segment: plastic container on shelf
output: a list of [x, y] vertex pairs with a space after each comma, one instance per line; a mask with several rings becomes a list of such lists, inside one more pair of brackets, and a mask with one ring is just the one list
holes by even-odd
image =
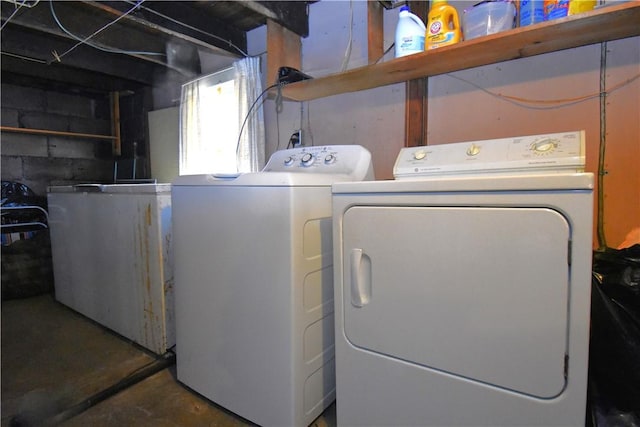
[[570, 1], [568, 15], [572, 15], [588, 11], [594, 9], [596, 5], [596, 0], [582, 0], [578, 1], [572, 0], [574, 1]]
[[521, 0], [519, 3], [519, 24], [521, 27], [538, 23], [545, 21], [544, 4], [544, 0]]
[[544, 0], [544, 6], [545, 20], [550, 20], [568, 16], [569, 0]]
[[425, 43], [425, 34], [426, 28], [422, 20], [411, 12], [408, 6], [401, 6], [399, 14], [399, 18], [396, 29], [395, 38], [395, 58], [418, 53], [424, 51]]
[[426, 34], [425, 49], [428, 50], [437, 48], [457, 43], [462, 40], [462, 31], [457, 10], [452, 6], [448, 4], [446, 0], [433, 0], [431, 9], [428, 15], [428, 26]]
[[467, 40], [496, 33], [510, 29], [514, 27], [516, 11], [514, 4], [510, 1], [496, 1], [494, 2], [488, 2], [480, 3], [471, 8], [464, 10], [463, 19], [464, 39]]
[[596, 6], [596, 0], [544, 0], [544, 6], [545, 20], [551, 20], [564, 17], [591, 10]]

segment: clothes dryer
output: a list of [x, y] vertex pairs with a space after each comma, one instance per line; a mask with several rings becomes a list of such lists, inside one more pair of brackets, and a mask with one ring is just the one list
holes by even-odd
[[580, 132], [565, 133], [402, 149], [394, 168], [396, 180], [333, 184], [337, 400], [337, 425], [350, 426], [583, 426], [585, 420], [589, 334], [593, 193], [593, 174], [584, 173], [584, 134]]
[[371, 180], [373, 176], [370, 152], [359, 146], [299, 147], [274, 153], [262, 172], [243, 174], [235, 177], [219, 178], [211, 175], [181, 176], [174, 181], [172, 188], [176, 291], [177, 377], [181, 382], [223, 407], [255, 423], [266, 426], [307, 426], [335, 399], [331, 184], [338, 181]]

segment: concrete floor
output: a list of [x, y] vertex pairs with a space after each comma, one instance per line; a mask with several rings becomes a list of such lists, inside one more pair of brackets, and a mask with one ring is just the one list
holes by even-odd
[[[126, 340], [56, 302], [50, 294], [2, 302], [1, 327], [1, 426], [32, 426], [36, 425], [91, 426], [247, 426], [252, 424], [188, 389], [176, 380], [175, 365], [170, 366], [82, 411], [77, 409], [79, 403], [87, 403], [87, 398], [97, 395], [128, 376], [157, 363], [151, 354]], [[312, 425], [316, 427], [336, 426], [334, 403]]]

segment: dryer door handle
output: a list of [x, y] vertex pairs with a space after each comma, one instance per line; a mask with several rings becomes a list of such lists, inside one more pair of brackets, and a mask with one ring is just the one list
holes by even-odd
[[370, 303], [372, 291], [371, 280], [371, 261], [361, 248], [353, 248], [350, 253], [351, 297], [351, 304], [356, 307], [363, 307]]

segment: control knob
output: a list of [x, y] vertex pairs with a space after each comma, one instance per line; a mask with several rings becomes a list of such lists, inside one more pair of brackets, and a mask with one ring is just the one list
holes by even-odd
[[331, 164], [335, 162], [336, 161], [336, 157], [332, 154], [329, 154], [325, 157], [324, 162], [326, 164]]
[[474, 143], [472, 143], [467, 150], [466, 153], [469, 156], [475, 156], [479, 154], [480, 152], [480, 146], [479, 146]]
[[536, 154], [546, 154], [552, 152], [557, 146], [557, 142], [550, 138], [546, 138], [541, 140], [533, 142], [531, 146], [532, 151]]
[[302, 165], [305, 166], [309, 166], [313, 164], [315, 160], [315, 159], [311, 153], [306, 153], [302, 156], [301, 161]]
[[415, 152], [414, 153], [414, 159], [417, 160], [421, 160], [425, 158], [427, 153], [426, 152], [425, 150], [420, 150]]
[[288, 157], [284, 159], [284, 165], [287, 166], [291, 166], [293, 164], [294, 160], [291, 156], [288, 156]]

